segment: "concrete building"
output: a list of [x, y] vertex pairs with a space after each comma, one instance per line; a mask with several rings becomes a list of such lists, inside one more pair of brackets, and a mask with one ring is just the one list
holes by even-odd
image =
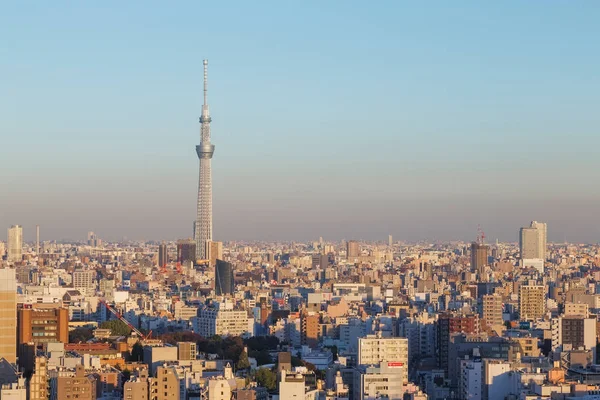
[[284, 372], [280, 375], [279, 388], [279, 395], [280, 399], [305, 399], [305, 378], [303, 374], [299, 373]]
[[150, 375], [155, 375], [157, 368], [166, 362], [178, 360], [178, 347], [166, 346], [162, 347], [144, 346], [143, 357], [144, 363], [148, 366]]
[[482, 296], [482, 318], [488, 328], [495, 330], [500, 334], [504, 327], [502, 315], [503, 311], [503, 301], [500, 295], [492, 294], [494, 295], [486, 295]]
[[25, 305], [24, 308], [18, 310], [17, 317], [18, 323], [17, 330], [19, 353], [22, 345], [33, 343], [36, 347], [42, 344], [55, 342], [68, 343], [68, 332], [69, 314], [68, 309], [59, 307], [53, 304], [48, 305], [44, 304], [34, 304], [32, 305]]
[[482, 243], [472, 242], [471, 247], [471, 269], [478, 273], [481, 278], [484, 274], [485, 268], [488, 264], [489, 246]]
[[539, 285], [522, 285], [519, 289], [519, 309], [520, 319], [525, 321], [526, 320], [533, 321], [543, 317], [546, 311], [546, 287]]
[[301, 315], [301, 344], [306, 345], [310, 347], [315, 347], [318, 345], [321, 334], [319, 322], [320, 322], [320, 318], [319, 314], [305, 311]]
[[360, 256], [360, 247], [358, 242], [353, 240], [351, 240], [347, 242], [346, 247], [346, 252], [348, 261], [354, 261], [354, 259]]
[[156, 370], [156, 378], [150, 378], [150, 400], [180, 400], [180, 379], [175, 367], [159, 366]]
[[216, 303], [216, 307], [203, 309], [198, 312], [198, 316], [192, 319], [193, 328], [195, 332], [205, 337], [211, 337], [215, 335], [226, 336], [241, 336], [249, 332], [249, 318], [246, 310], [238, 310], [233, 308], [233, 304], [229, 302]]
[[194, 240], [179, 240], [177, 243], [177, 262], [182, 263], [191, 261], [194, 262], [196, 261], [196, 244]]
[[165, 243], [161, 243], [158, 247], [158, 265], [159, 267], [163, 267], [167, 265], [168, 261], [168, 251], [167, 246]]
[[577, 350], [579, 349], [592, 350], [594, 364], [596, 361], [596, 318], [589, 318], [579, 315], [566, 315], [553, 319], [551, 327], [552, 335], [552, 350], [560, 350], [561, 345], [563, 351], [567, 345], [569, 349]]
[[46, 357], [41, 356], [39, 357], [35, 357], [34, 366], [34, 370], [29, 383], [29, 400], [47, 400], [49, 396], [48, 385], [48, 366]]
[[408, 383], [408, 339], [404, 338], [390, 337], [381, 337], [381, 335], [367, 335], [366, 337], [358, 339], [358, 347], [357, 364], [367, 366], [388, 366], [385, 368], [391, 368], [395, 371], [402, 370], [403, 383]]
[[519, 241], [520, 253], [521, 259], [539, 259], [546, 260], [547, 236], [547, 225], [536, 221], [532, 221], [529, 227], [524, 227], [520, 229]]
[[404, 395], [403, 390], [403, 379], [406, 369], [405, 364], [400, 366], [398, 362], [383, 362], [377, 366], [362, 366], [358, 368], [355, 374], [354, 383], [353, 398], [357, 400], [375, 399], [402, 400]]
[[459, 398], [465, 400], [482, 400], [483, 388], [483, 381], [482, 376], [483, 365], [480, 357], [475, 359], [466, 359], [460, 360], [460, 368], [461, 378], [459, 381], [459, 390], [460, 394]]
[[81, 364], [76, 367], [75, 373], [68, 376], [59, 376], [57, 379], [57, 393], [58, 399], [65, 400], [75, 399], [82, 400], [96, 400], [96, 388], [97, 382], [93, 375], [86, 375], [85, 369]]
[[7, 260], [10, 262], [20, 262], [22, 259], [23, 233], [22, 226], [18, 225], [12, 225], [8, 230], [7, 253]]
[[234, 282], [234, 277], [233, 266], [231, 263], [220, 260], [216, 260], [215, 271], [215, 292], [217, 296], [228, 295], [233, 294], [235, 289]]
[[17, 339], [17, 333], [16, 289], [17, 287], [16, 282], [15, 269], [11, 268], [0, 268], [0, 358], [4, 358], [10, 363], [16, 363], [17, 349], [16, 345]]
[[208, 252], [207, 252], [210, 265], [211, 266], [215, 266], [217, 262], [217, 260], [223, 260], [223, 242], [211, 241], [207, 243]]
[[96, 272], [92, 270], [77, 270], [72, 273], [73, 283], [73, 288], [79, 290], [83, 293], [87, 293], [88, 291], [92, 291], [96, 288], [95, 284]]
[[127, 382], [125, 382], [123, 390], [123, 400], [149, 400], [149, 389], [148, 370], [144, 369], [140, 369], [135, 371]]
[[196, 360], [197, 356], [197, 346], [196, 342], [177, 342], [178, 352], [178, 360]]
[[438, 355], [438, 366], [446, 371], [448, 367], [449, 343], [452, 335], [457, 333], [472, 334], [478, 334], [480, 331], [479, 316], [476, 314], [463, 314], [447, 312], [439, 314], [437, 324], [437, 335], [436, 335]]

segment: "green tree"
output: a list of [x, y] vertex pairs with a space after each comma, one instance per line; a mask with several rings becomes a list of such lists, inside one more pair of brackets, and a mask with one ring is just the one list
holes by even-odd
[[238, 370], [245, 370], [249, 368], [250, 368], [250, 364], [247, 353], [243, 350], [239, 357], [239, 359], [236, 366]]
[[127, 336], [131, 333], [131, 329], [124, 322], [120, 320], [110, 320], [102, 323], [100, 326], [101, 329], [111, 329], [111, 335], [118, 336]]
[[271, 370], [267, 368], [261, 368], [256, 371], [254, 375], [254, 379], [258, 384], [260, 386], [264, 387], [270, 391], [275, 391], [277, 384], [277, 378], [276, 373]]
[[77, 328], [72, 331], [69, 332], [69, 343], [76, 343], [85, 342], [93, 337], [93, 333], [92, 329], [80, 327], [82, 328]]
[[130, 355], [130, 360], [132, 361], [139, 362], [143, 361], [143, 347], [139, 341], [133, 345]]

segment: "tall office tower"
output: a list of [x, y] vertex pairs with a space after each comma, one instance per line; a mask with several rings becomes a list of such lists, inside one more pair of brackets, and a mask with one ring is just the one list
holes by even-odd
[[40, 247], [39, 242], [40, 244], [40, 229], [39, 225], [36, 225], [36, 255], [39, 255]]
[[202, 107], [202, 114], [200, 118], [201, 128], [201, 139], [200, 144], [196, 146], [196, 151], [200, 160], [199, 169], [199, 180], [197, 204], [197, 215], [195, 228], [196, 252], [196, 259], [207, 259], [206, 243], [212, 240], [212, 191], [211, 162], [214, 152], [215, 146], [211, 144], [211, 137], [210, 126], [211, 120], [207, 98], [207, 69], [208, 61], [204, 59], [204, 103]]
[[194, 262], [196, 258], [196, 244], [194, 240], [179, 240], [177, 243], [177, 262], [182, 263], [187, 262], [185, 261], [190, 261]]
[[545, 295], [546, 291], [546, 287], [541, 285], [522, 285], [519, 290], [519, 312], [521, 320], [526, 320], [533, 321], [543, 317], [545, 313], [546, 297]]
[[520, 229], [519, 241], [520, 247], [520, 253], [521, 259], [539, 259], [546, 260], [547, 235], [547, 227], [546, 223], [541, 223], [536, 221], [532, 221], [529, 227], [524, 227]]
[[233, 265], [230, 263], [221, 260], [217, 260], [215, 268], [215, 291], [217, 296], [222, 295], [233, 294], [234, 290], [234, 280]]
[[209, 266], [215, 266], [217, 260], [223, 260], [223, 242], [209, 241], [206, 243], [207, 249], [207, 255], [209, 262]]
[[158, 266], [161, 267], [165, 266], [168, 262], [168, 255], [167, 248], [166, 244], [163, 243], [159, 245], [158, 254]]
[[393, 239], [392, 235], [389, 235], [388, 238], [388, 246], [390, 246], [390, 248], [393, 244]]
[[18, 262], [22, 260], [22, 256], [23, 236], [22, 226], [18, 225], [12, 225], [8, 230], [8, 244], [7, 242], [8, 250], [8, 258], [7, 258], [9, 262]]
[[485, 270], [485, 267], [488, 263], [488, 258], [489, 246], [482, 243], [476, 242], [471, 243], [471, 268], [475, 270], [482, 277]]
[[16, 363], [16, 338], [17, 334], [16, 325], [17, 314], [16, 307], [16, 282], [15, 269], [9, 268], [0, 268], [0, 358], [4, 358], [11, 363]]
[[357, 241], [351, 240], [347, 242], [346, 248], [347, 258], [349, 259], [358, 257], [360, 255], [360, 251], [359, 244]]
[[486, 326], [496, 330], [500, 333], [497, 329], [502, 329], [503, 323], [502, 313], [503, 309], [502, 298], [500, 295], [493, 294], [491, 295], [484, 295], [482, 298], [482, 317], [485, 322]]

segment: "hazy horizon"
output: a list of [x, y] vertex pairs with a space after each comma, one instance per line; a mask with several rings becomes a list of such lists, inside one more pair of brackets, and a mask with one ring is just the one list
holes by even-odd
[[109, 4], [6, 3], [0, 6], [0, 34], [9, 39], [0, 48], [1, 97], [0, 108], [0, 240], [6, 241], [6, 228], [13, 224], [24, 225], [24, 240], [32, 241], [39, 223], [42, 240], [85, 239], [89, 230], [106, 240], [172, 240], [191, 236], [196, 210], [199, 128], [203, 58], [209, 59], [209, 102], [212, 116], [214, 240], [291, 241], [357, 239], [386, 241], [389, 233], [397, 240], [474, 240], [480, 224], [489, 241], [517, 241], [519, 228], [534, 220], [547, 222], [549, 242], [598, 243], [600, 236], [598, 170], [600, 84], [597, 45], [600, 4], [592, 1], [528, 3], [516, 2], [461, 4], [438, 2], [435, 7], [390, 1], [370, 4], [355, 2], [284, 4], [278, 2], [211, 4], [178, 1], [177, 5], [131, 1], [112, 8]]

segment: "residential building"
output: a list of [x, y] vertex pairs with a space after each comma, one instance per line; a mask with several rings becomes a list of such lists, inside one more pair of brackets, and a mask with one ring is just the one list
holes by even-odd
[[4, 358], [10, 363], [16, 363], [17, 349], [16, 345], [17, 339], [17, 315], [16, 293], [17, 287], [16, 282], [15, 269], [6, 267], [8, 268], [0, 268], [0, 358]]

